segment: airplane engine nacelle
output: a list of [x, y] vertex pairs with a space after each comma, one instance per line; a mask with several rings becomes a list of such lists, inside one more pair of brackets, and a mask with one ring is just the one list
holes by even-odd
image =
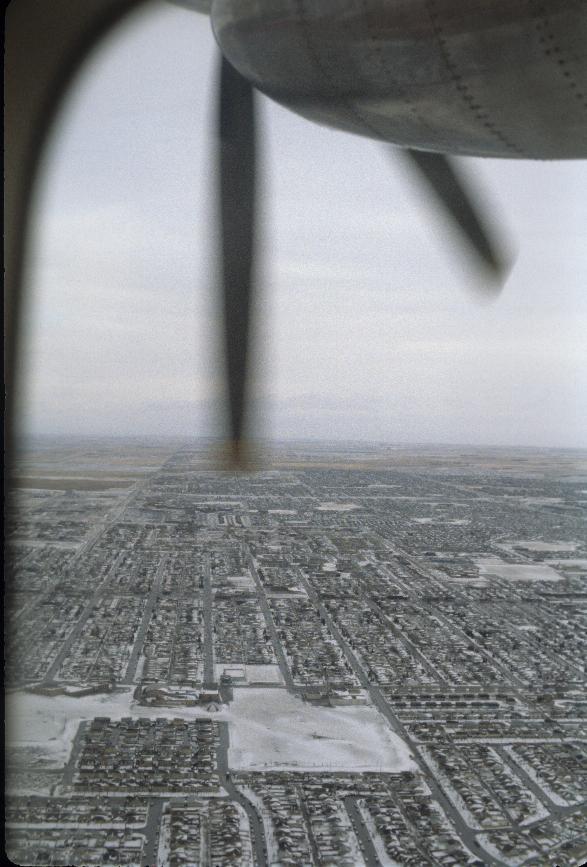
[[587, 2], [581, 0], [350, 0], [212, 0], [212, 27], [224, 55], [254, 86], [278, 102], [312, 120], [397, 145], [450, 153], [498, 157], [561, 158], [587, 158]]

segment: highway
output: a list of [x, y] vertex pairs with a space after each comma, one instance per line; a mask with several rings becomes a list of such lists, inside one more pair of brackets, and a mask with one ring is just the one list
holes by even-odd
[[256, 808], [234, 785], [231, 780], [228, 762], [229, 736], [229, 727], [227, 722], [219, 722], [220, 734], [220, 741], [217, 751], [217, 760], [218, 772], [221, 783], [231, 798], [239, 803], [245, 810], [248, 815], [254, 856], [256, 860], [257, 867], [268, 867], [267, 849], [263, 822]]
[[157, 568], [152, 587], [148, 597], [139, 628], [133, 644], [133, 648], [124, 677], [120, 680], [123, 685], [131, 685], [134, 681], [137, 667], [144, 643], [151, 616], [157, 604], [163, 578], [164, 569], [168, 559], [167, 555], [163, 555], [161, 558]]
[[149, 803], [146, 823], [143, 832], [146, 838], [143, 850], [142, 863], [142, 867], [157, 867], [158, 863], [158, 850], [163, 804], [162, 799], [150, 799]]
[[206, 555], [204, 559], [203, 590], [203, 607], [204, 629], [203, 657], [204, 671], [204, 687], [211, 688], [215, 686], [214, 667], [213, 615], [213, 596], [211, 584], [210, 565], [210, 556]]
[[[65, 641], [46, 673], [43, 682], [51, 682], [57, 675], [73, 644], [82, 634], [85, 624], [96, 605], [103, 588], [107, 583], [119, 564], [122, 555], [120, 552], [107, 569], [102, 579], [97, 585], [93, 593], [89, 598], [76, 624]], [[78, 550], [70, 562], [69, 567], [91, 549], [110, 526], [114, 526], [116, 522], [122, 518], [124, 511], [132, 499], [137, 496], [145, 482], [138, 482], [124, 498], [122, 502], [116, 505], [104, 522], [99, 523], [97, 530], [90, 535]]]
[[259, 595], [259, 602], [272, 642], [284, 680], [288, 690], [294, 693], [298, 692], [295, 686], [285, 655], [282, 645], [277, 632], [270, 608], [268, 604], [262, 583], [257, 573], [252, 555], [248, 552], [247, 560], [252, 575], [255, 581]]
[[85, 732], [89, 724], [88, 722], [81, 722], [72, 743], [70, 754], [64, 770], [62, 781], [62, 786], [72, 786], [73, 779], [78, 757], [82, 747], [82, 743]]
[[381, 867], [381, 862], [377, 855], [373, 842], [354, 798], [350, 795], [343, 798], [346, 809], [359, 842], [365, 862], [368, 867]]
[[482, 849], [477, 842], [475, 830], [469, 827], [447, 796], [420, 755], [418, 745], [408, 734], [401, 723], [393, 713], [377, 686], [370, 682], [362, 665], [352, 651], [326, 608], [322, 603], [317, 593], [305, 578], [301, 578], [302, 582], [310, 597], [318, 607], [321, 615], [326, 621], [333, 635], [343, 650], [351, 667], [359, 679], [363, 688], [367, 690], [374, 704], [390, 724], [391, 729], [407, 744], [414, 759], [424, 776], [429, 787], [445, 813], [450, 819], [459, 837], [472, 854], [478, 853], [485, 863], [494, 867], [507, 867], [506, 863]]

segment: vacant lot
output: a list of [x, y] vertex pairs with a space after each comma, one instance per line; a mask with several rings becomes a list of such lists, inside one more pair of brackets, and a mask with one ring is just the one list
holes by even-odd
[[129, 478], [115, 478], [65, 477], [44, 477], [40, 478], [28, 477], [21, 477], [13, 480], [13, 487], [27, 489], [65, 491], [70, 490], [101, 491], [113, 488], [127, 488], [134, 484], [137, 479]]

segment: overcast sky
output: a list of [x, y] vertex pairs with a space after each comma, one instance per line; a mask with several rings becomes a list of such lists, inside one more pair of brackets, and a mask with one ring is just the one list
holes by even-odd
[[[491, 305], [478, 303], [468, 289], [477, 281], [401, 156], [370, 141], [314, 125], [261, 98], [264, 250], [257, 388], [264, 434], [273, 437], [574, 447], [587, 445], [587, 164], [468, 160], [461, 164], [502, 230], [518, 247], [518, 259], [500, 299]], [[25, 357], [27, 373], [23, 424], [29, 431], [79, 434], [205, 434], [214, 430], [221, 382], [218, 376], [214, 285], [213, 134], [217, 53], [207, 17], [161, 3], [132, 19], [90, 62], [71, 97], [47, 160], [31, 280], [33, 290]]]

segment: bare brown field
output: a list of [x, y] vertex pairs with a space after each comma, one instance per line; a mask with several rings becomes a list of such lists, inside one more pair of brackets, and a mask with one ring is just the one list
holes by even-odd
[[567, 454], [563, 452], [534, 454], [519, 456], [506, 453], [496, 454], [489, 451], [474, 453], [455, 454], [453, 450], [430, 452], [404, 449], [388, 454], [375, 455], [371, 458], [349, 456], [344, 458], [328, 460], [321, 456], [314, 458], [310, 455], [292, 459], [278, 455], [270, 456], [265, 455], [264, 465], [271, 468], [296, 470], [311, 469], [328, 469], [374, 471], [392, 469], [463, 471], [484, 471], [501, 474], [524, 475], [559, 475], [564, 477], [570, 474], [582, 474], [587, 472], [587, 462], [583, 453]]
[[113, 443], [108, 441], [94, 443], [91, 445], [57, 440], [42, 448], [32, 447], [26, 449], [16, 462], [21, 474], [28, 477], [77, 476], [87, 478], [99, 478], [107, 474], [109, 478], [139, 478], [155, 470], [178, 449], [178, 444], [159, 445], [129, 444], [123, 441]]
[[35, 478], [23, 477], [12, 479], [13, 488], [64, 491], [70, 490], [101, 491], [116, 488], [127, 488], [133, 485], [137, 479], [113, 478], [97, 478], [65, 476], [57, 478]]
[[[268, 470], [328, 470], [374, 472], [401, 470], [453, 474], [472, 472], [523, 477], [557, 477], [572, 481], [582, 481], [587, 475], [587, 452], [583, 449], [532, 449], [495, 447], [414, 445], [370, 445], [350, 444], [347, 451], [344, 444], [338, 443], [315, 445], [304, 443], [263, 444], [251, 441], [244, 447], [241, 455], [249, 472]], [[157, 471], [162, 464], [185, 443], [177, 442], [147, 444], [109, 441], [89, 443], [56, 442], [43, 448], [31, 448], [24, 453], [16, 468], [21, 478], [15, 481], [16, 487], [62, 490], [105, 490], [109, 488], [127, 487]], [[234, 471], [231, 452], [226, 443], [214, 443], [192, 449], [188, 447], [190, 471]]]
[[278, 460], [267, 460], [267, 467], [273, 469], [327, 469], [350, 470], [375, 470], [386, 469], [391, 463], [386, 460], [377, 460], [369, 461], [359, 460], [355, 462], [310, 460], [312, 459], [298, 461]]

